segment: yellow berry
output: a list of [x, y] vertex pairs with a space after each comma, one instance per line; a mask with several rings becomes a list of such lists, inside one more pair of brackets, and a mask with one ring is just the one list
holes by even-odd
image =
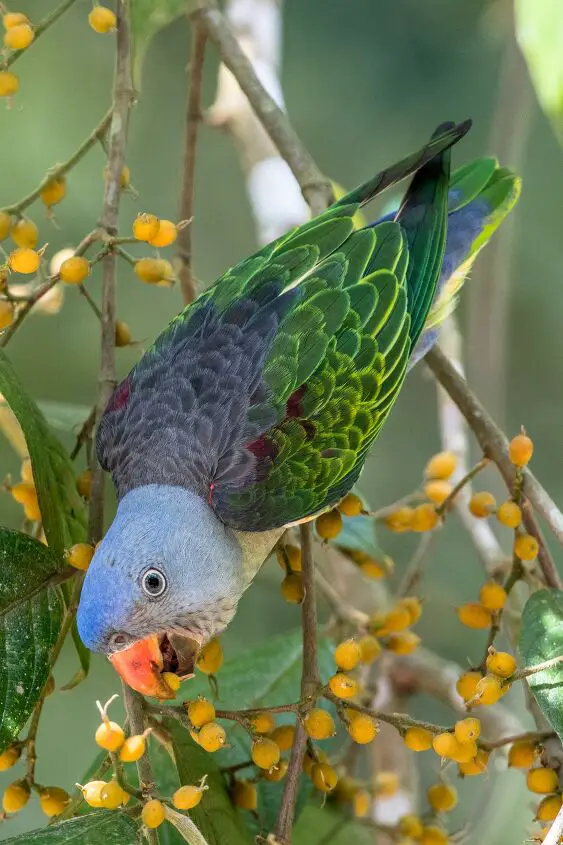
[[422, 603], [419, 598], [412, 596], [408, 596], [401, 599], [398, 604], [402, 608], [406, 609], [409, 614], [411, 625], [415, 624], [420, 618], [422, 614]]
[[196, 663], [197, 668], [205, 674], [214, 674], [219, 671], [224, 661], [224, 657], [222, 647], [220, 641], [216, 638], [212, 638], [203, 648], [199, 654]]
[[330, 713], [320, 708], [313, 708], [308, 712], [304, 718], [304, 724], [306, 732], [311, 739], [317, 740], [321, 740], [329, 738], [335, 735], [336, 731], [334, 721]]
[[484, 705], [491, 705], [496, 703], [503, 695], [503, 687], [501, 679], [491, 674], [487, 674], [477, 683], [476, 692], [476, 703]]
[[500, 523], [509, 528], [515, 529], [521, 524], [522, 518], [522, 511], [518, 504], [510, 500], [507, 500], [499, 506], [496, 516]]
[[484, 629], [490, 627], [492, 620], [491, 611], [484, 607], [478, 603], [467, 603], [457, 608], [457, 613], [458, 617], [463, 624], [470, 628], [477, 629]]
[[366, 558], [359, 563], [360, 571], [367, 577], [371, 579], [378, 580], [389, 576], [393, 570], [393, 563], [392, 559], [386, 556], [380, 560], [372, 557], [366, 556]]
[[3, 70], [4, 71], [0, 71], [0, 97], [9, 97], [14, 95], [19, 90], [19, 81], [16, 75], [11, 72]]
[[457, 721], [454, 727], [455, 736], [460, 743], [467, 743], [475, 741], [480, 736], [481, 726], [479, 719], [473, 717], [469, 717], [464, 719]]
[[24, 514], [27, 519], [33, 522], [41, 521], [41, 514], [38, 501], [36, 494], [35, 497], [29, 501], [24, 504]]
[[78, 284], [83, 282], [88, 276], [90, 272], [90, 265], [87, 259], [81, 256], [74, 256], [65, 260], [60, 267], [59, 274], [61, 280], [69, 284]]
[[177, 692], [180, 688], [181, 684], [181, 680], [179, 676], [175, 673], [171, 672], [162, 672], [162, 679], [173, 692]]
[[477, 692], [477, 686], [481, 678], [481, 674], [478, 672], [466, 672], [460, 676], [456, 684], [456, 689], [461, 698], [466, 702], [471, 701], [475, 696]]
[[117, 320], [115, 324], [115, 345], [120, 348], [129, 345], [132, 340], [131, 332], [129, 326], [124, 321]]
[[34, 39], [34, 33], [33, 29], [29, 23], [20, 23], [7, 29], [4, 36], [4, 45], [9, 48], [15, 50], [21, 50], [25, 49], [31, 44]]
[[457, 804], [458, 800], [457, 791], [450, 785], [443, 783], [440, 783], [431, 785], [427, 792], [428, 801], [433, 810], [437, 812], [447, 812], [453, 809]]
[[533, 453], [533, 442], [526, 434], [519, 434], [510, 441], [509, 448], [509, 456], [512, 463], [518, 467], [525, 467], [529, 462]]
[[248, 781], [241, 780], [235, 782], [231, 793], [233, 802], [235, 806], [241, 809], [251, 811], [255, 811], [257, 807], [257, 789], [255, 784]]
[[377, 735], [379, 731], [378, 725], [372, 717], [366, 714], [356, 713], [347, 726], [348, 733], [355, 742], [359, 744], [367, 744], [373, 741]]
[[539, 544], [534, 536], [527, 534], [520, 534], [515, 538], [514, 547], [514, 553], [520, 560], [527, 561], [533, 560], [537, 557], [539, 550]]
[[18, 247], [33, 249], [38, 244], [39, 234], [36, 224], [28, 218], [20, 218], [14, 225], [11, 230], [11, 238]]
[[135, 273], [140, 280], [147, 283], [152, 284], [156, 283], [168, 277], [169, 279], [172, 275], [172, 269], [170, 263], [162, 259], [148, 258], [142, 258], [135, 263]]
[[[374, 626], [374, 631], [378, 636], [382, 636], [391, 633], [403, 631], [411, 625], [411, 613], [408, 608], [401, 603], [399, 603], [386, 614], [382, 621], [382, 625], [378, 627]], [[376, 619], [371, 621], [377, 622]]]
[[341, 699], [348, 699], [354, 697], [358, 691], [358, 684], [356, 680], [344, 673], [337, 673], [329, 679], [329, 688], [335, 696]]
[[397, 773], [390, 771], [381, 771], [375, 776], [373, 784], [375, 793], [380, 797], [391, 797], [397, 793], [400, 786], [400, 782]]
[[40, 807], [44, 814], [50, 818], [61, 814], [65, 809], [71, 798], [64, 789], [57, 787], [47, 787], [40, 790]]
[[322, 514], [315, 520], [315, 527], [319, 537], [326, 540], [333, 539], [338, 536], [338, 535], [342, 529], [342, 516], [336, 508], [332, 510]]
[[143, 756], [146, 750], [146, 741], [144, 735], [134, 735], [127, 738], [124, 742], [119, 751], [119, 759], [123, 762], [135, 762]]
[[129, 793], [125, 792], [115, 779], [113, 779], [102, 786], [100, 790], [100, 796], [101, 806], [105, 809], [114, 810], [126, 804], [130, 798]]
[[194, 728], [199, 728], [215, 719], [215, 708], [213, 704], [205, 698], [200, 697], [200, 698], [192, 700], [187, 703], [187, 712], [191, 723]]
[[335, 661], [338, 668], [348, 671], [353, 669], [360, 663], [362, 655], [360, 645], [353, 639], [349, 639], [340, 643], [335, 650]]
[[403, 739], [405, 744], [411, 751], [420, 752], [428, 750], [433, 747], [433, 735], [429, 730], [419, 727], [414, 726], [406, 729]]
[[370, 664], [379, 657], [382, 651], [382, 648], [378, 640], [372, 635], [366, 635], [360, 639], [359, 643], [361, 654], [361, 662], [366, 665]]
[[453, 491], [453, 486], [447, 481], [439, 479], [435, 479], [427, 482], [424, 486], [424, 494], [430, 501], [438, 505], [443, 503]]
[[31, 248], [21, 247], [10, 253], [8, 257], [8, 262], [12, 271], [22, 274], [33, 274], [38, 270], [40, 263], [40, 257], [38, 253]]
[[446, 845], [449, 841], [448, 834], [441, 828], [436, 825], [428, 825], [423, 827], [422, 833], [418, 841], [418, 845]]
[[336, 786], [338, 782], [338, 776], [335, 770], [327, 763], [320, 763], [312, 765], [311, 778], [314, 785], [318, 790], [327, 793], [331, 792]]
[[415, 651], [420, 644], [422, 638], [410, 631], [405, 631], [401, 632], [390, 634], [386, 641], [385, 648], [394, 653], [402, 655], [407, 655]]
[[432, 746], [437, 755], [444, 758], [453, 758], [459, 751], [460, 742], [459, 742], [453, 733], [445, 732], [433, 736]]
[[471, 761], [476, 757], [478, 750], [477, 744], [473, 740], [468, 742], [460, 743], [459, 749], [455, 753], [452, 758], [454, 760], [459, 763], [465, 763]]
[[492, 674], [504, 679], [511, 677], [517, 669], [517, 663], [515, 659], [510, 653], [504, 652], [498, 652], [493, 649], [491, 649], [486, 659], [486, 669]]
[[165, 219], [161, 219], [159, 222], [159, 227], [155, 235], [149, 239], [149, 243], [156, 248], [162, 248], [170, 245], [175, 242], [178, 232], [177, 226], [172, 221]]
[[295, 734], [295, 728], [291, 725], [281, 725], [274, 730], [270, 738], [277, 744], [280, 751], [286, 751], [292, 748]]
[[11, 215], [4, 211], [0, 211], [0, 241], [4, 240], [9, 234], [11, 229]]
[[369, 812], [371, 804], [371, 795], [366, 789], [360, 789], [353, 795], [352, 802], [353, 812], [356, 818], [363, 818], [367, 816]]
[[472, 496], [469, 503], [469, 509], [472, 515], [478, 518], [485, 518], [491, 515], [496, 510], [496, 501], [494, 496], [489, 491], [481, 491]]
[[55, 178], [50, 179], [40, 191], [40, 196], [44, 204], [49, 207], [59, 203], [64, 197], [66, 193], [66, 176], [60, 176]]
[[275, 729], [275, 720], [273, 714], [269, 712], [260, 712], [251, 716], [250, 720], [253, 732], [260, 734], [269, 734]]
[[2, 300], [0, 302], [0, 331], [6, 328], [13, 322], [14, 316], [14, 307], [12, 303], [8, 301]]
[[22, 481], [12, 486], [10, 492], [15, 501], [24, 505], [32, 501], [36, 498], [36, 493], [34, 485], [32, 482]]
[[414, 512], [413, 508], [407, 506], [400, 508], [385, 517], [385, 523], [388, 528], [396, 533], [402, 533], [411, 529]]
[[346, 516], [351, 517], [357, 516], [361, 514], [363, 509], [363, 505], [361, 499], [355, 493], [348, 493], [340, 502], [337, 507], [340, 512]]
[[417, 816], [413, 814], [409, 814], [400, 818], [398, 826], [400, 833], [409, 839], [413, 839], [417, 840], [421, 837], [423, 830], [423, 825], [421, 819]]
[[67, 562], [73, 567], [82, 571], [86, 571], [88, 568], [94, 555], [95, 548], [89, 544], [85, 543], [76, 544], [66, 551], [65, 557]]
[[418, 532], [425, 532], [430, 531], [438, 525], [439, 518], [436, 512], [434, 505], [428, 503], [424, 503], [414, 508], [411, 523], [411, 530]]
[[257, 767], [268, 770], [277, 764], [280, 759], [280, 751], [279, 747], [275, 741], [269, 738], [261, 738], [256, 740], [253, 744], [251, 752], [251, 758]]
[[92, 471], [90, 469], [86, 469], [78, 476], [76, 484], [78, 492], [84, 499], [89, 499], [91, 492], [93, 477]]
[[145, 826], [150, 829], [156, 829], [162, 824], [165, 818], [165, 808], [161, 801], [157, 799], [151, 799], [144, 804], [141, 815], [142, 820]]
[[0, 771], [5, 771], [14, 766], [21, 756], [21, 748], [17, 745], [10, 745], [0, 755]]
[[7, 786], [3, 794], [2, 801], [3, 810], [7, 813], [15, 813], [21, 810], [28, 802], [30, 795], [30, 788], [26, 781], [22, 780], [13, 783]]
[[506, 602], [507, 596], [506, 592], [503, 586], [494, 581], [488, 581], [480, 588], [479, 598], [481, 605], [491, 611], [501, 610], [504, 606]]
[[194, 808], [200, 803], [202, 796], [204, 790], [200, 786], [188, 785], [184, 785], [175, 791], [172, 797], [172, 802], [175, 807], [180, 810], [189, 810]]
[[125, 737], [123, 729], [114, 721], [104, 720], [97, 729], [95, 735], [95, 740], [98, 745], [108, 751], [115, 752], [120, 748], [124, 741]]
[[508, 765], [513, 768], [530, 769], [538, 757], [539, 751], [537, 744], [529, 740], [522, 740], [514, 743], [509, 750], [508, 759]]
[[556, 770], [549, 768], [537, 768], [529, 770], [527, 777], [527, 786], [530, 791], [539, 794], [548, 794], [553, 792], [557, 789], [558, 783], [558, 776]]
[[99, 780], [97, 781], [91, 781], [81, 788], [83, 797], [86, 802], [89, 806], [98, 808], [102, 807], [101, 791], [106, 785], [105, 781]]
[[489, 752], [478, 748], [477, 753], [473, 759], [459, 763], [459, 773], [466, 776], [475, 776], [483, 773], [487, 770], [489, 758]]
[[296, 572], [301, 572], [302, 565], [301, 560], [301, 549], [297, 546], [289, 544], [278, 544], [276, 547], [276, 554], [278, 562], [281, 568], [286, 572], [288, 566], [291, 571]]
[[540, 821], [549, 822], [555, 820], [562, 805], [562, 797], [559, 793], [558, 794], [550, 795], [542, 799], [536, 810], [536, 820]]
[[114, 30], [117, 24], [117, 20], [113, 11], [106, 7], [99, 5], [95, 5], [88, 15], [88, 20], [89, 24], [94, 31], [101, 34], [107, 33]]
[[147, 242], [156, 236], [160, 227], [160, 221], [155, 215], [144, 212], [139, 214], [138, 215], [133, 224], [133, 235], [137, 240]]
[[443, 451], [432, 456], [428, 462], [425, 468], [424, 474], [426, 478], [443, 480], [447, 479], [452, 475], [456, 468], [457, 462], [456, 456], [451, 452]]
[[226, 741], [226, 734], [224, 728], [216, 722], [211, 721], [202, 726], [197, 736], [198, 742], [205, 750], [212, 753], [222, 748]]
[[273, 782], [278, 782], [284, 778], [287, 772], [288, 766], [288, 761], [284, 759], [280, 759], [280, 761], [268, 771], [262, 771], [262, 777], [268, 781]]
[[2, 15], [2, 24], [6, 30], [18, 25], [27, 23], [27, 24], [31, 23], [25, 14], [16, 12], [9, 12]]
[[294, 573], [292, 572], [287, 575], [283, 581], [280, 588], [283, 597], [288, 603], [301, 604], [304, 598], [305, 593], [301, 574], [298, 572]]

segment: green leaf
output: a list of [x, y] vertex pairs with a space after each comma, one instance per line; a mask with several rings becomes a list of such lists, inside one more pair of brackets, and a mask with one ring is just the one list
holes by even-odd
[[113, 812], [97, 812], [73, 819], [53, 824], [46, 828], [33, 831], [5, 840], [5, 845], [139, 845], [139, 826], [124, 814]]
[[[563, 590], [539, 590], [531, 595], [526, 604], [522, 616], [519, 648], [523, 661], [524, 668], [529, 668], [563, 654]], [[528, 677], [528, 684], [543, 713], [561, 739], [563, 739], [563, 662]]]
[[551, 119], [559, 139], [563, 144], [563, 5], [560, 0], [516, 0], [515, 8], [517, 37], [526, 60], [539, 102], [544, 110]]
[[373, 831], [366, 827], [361, 826], [343, 812], [331, 806], [320, 807], [316, 806], [308, 806], [302, 815], [294, 831], [293, 840], [294, 845], [320, 845], [324, 842], [334, 845], [370, 845], [373, 841]]
[[131, 28], [133, 39], [134, 69], [135, 87], [139, 87], [144, 56], [149, 43], [156, 34], [178, 18], [186, 16], [197, 7], [197, 0], [131, 0]]
[[166, 721], [166, 725], [172, 735], [175, 754], [180, 782], [184, 784], [197, 784], [205, 774], [209, 788], [205, 793], [200, 804], [190, 812], [190, 816], [210, 845], [252, 845], [254, 838], [244, 827], [241, 818], [231, 803], [224, 780], [214, 758], [193, 741], [187, 731], [173, 719]]
[[42, 543], [23, 533], [0, 528], [0, 654], [0, 707], [3, 713], [0, 728], [0, 751], [16, 738], [26, 723], [49, 676], [51, 651], [59, 635], [64, 609], [63, 593], [59, 586], [45, 587], [45, 583], [61, 572], [64, 567], [62, 559]]
[[77, 491], [72, 463], [59, 440], [52, 433], [42, 413], [25, 391], [7, 355], [0, 349], [0, 391], [17, 418], [24, 434], [32, 465], [45, 534], [49, 545], [54, 551], [62, 555], [65, 548], [85, 540], [87, 523], [84, 503]]
[[80, 684], [87, 676], [89, 671], [91, 659], [91, 652], [83, 643], [79, 635], [77, 627], [76, 619], [74, 619], [71, 630], [71, 635], [80, 664], [79, 668], [70, 680], [65, 684], [60, 687], [60, 691], [70, 691]]

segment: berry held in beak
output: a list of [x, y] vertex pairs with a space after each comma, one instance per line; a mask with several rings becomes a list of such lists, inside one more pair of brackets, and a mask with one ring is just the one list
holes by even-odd
[[192, 678], [196, 658], [200, 648], [200, 643], [191, 638], [175, 632], [159, 636], [155, 634], [142, 640], [138, 640], [128, 647], [109, 656], [111, 662], [118, 673], [131, 688], [146, 696], [162, 699], [170, 699], [175, 697], [176, 691], [167, 681], [167, 674], [172, 673], [182, 680]]

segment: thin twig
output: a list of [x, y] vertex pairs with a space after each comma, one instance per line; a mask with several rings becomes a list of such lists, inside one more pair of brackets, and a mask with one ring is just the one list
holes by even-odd
[[[70, 8], [74, 4], [75, 0], [64, 0], [61, 4], [46, 16], [38, 25], [34, 27], [34, 42]], [[4, 63], [4, 67], [8, 67], [13, 64], [20, 55], [24, 54], [27, 50], [23, 51], [16, 51], [12, 52]]]
[[[309, 524], [300, 525], [300, 535], [302, 555], [302, 575], [305, 595], [302, 607], [303, 649], [303, 660], [301, 686], [301, 697], [304, 702], [308, 700], [314, 701], [319, 692], [320, 682], [317, 654], [317, 625], [312, 538], [311, 528]], [[302, 721], [298, 719], [279, 812], [275, 830], [275, 840], [281, 845], [291, 845], [294, 818], [300, 778], [307, 741], [307, 737]]]
[[[439, 348], [435, 347], [427, 355], [425, 360], [437, 379], [459, 408], [476, 437], [485, 455], [496, 464], [509, 490], [513, 490], [516, 477], [515, 468], [509, 459], [507, 438], [501, 430], [491, 418], [449, 360]], [[557, 540], [563, 544], [563, 514], [540, 483], [528, 469], [524, 467], [522, 474], [524, 493], [536, 510], [545, 520]], [[547, 586], [561, 588], [563, 583], [547, 549], [542, 545], [544, 553], [538, 557]], [[523, 510], [524, 525], [529, 532], [537, 536], [538, 530], [534, 517], [529, 511]]]
[[[110, 238], [118, 235], [118, 217], [121, 192], [121, 175], [124, 164], [129, 112], [133, 97], [131, 74], [131, 54], [129, 12], [129, 0], [117, 0], [117, 30], [116, 63], [114, 85], [114, 101], [108, 136], [108, 159], [103, 208], [99, 227]], [[99, 422], [117, 381], [115, 363], [115, 298], [117, 257], [114, 251], [109, 251], [103, 259], [101, 321], [101, 354], [96, 417]], [[104, 489], [105, 478], [101, 467], [96, 464], [93, 479], [90, 503], [90, 519], [89, 530], [91, 540], [98, 541], [103, 533]]]
[[110, 109], [85, 140], [70, 157], [67, 161], [51, 169], [45, 176], [36, 188], [16, 203], [0, 210], [10, 214], [19, 214], [39, 198], [41, 192], [49, 182], [60, 178], [70, 171], [89, 151], [99, 140], [105, 133], [110, 125], [113, 109]]
[[[179, 220], [187, 221], [192, 219], [194, 212], [194, 198], [196, 151], [199, 126], [201, 121], [201, 95], [206, 43], [208, 38], [199, 21], [195, 20], [192, 27], [191, 61], [189, 67], [188, 92], [186, 110], [185, 136], [179, 216]], [[190, 223], [179, 230], [177, 244], [177, 254], [180, 264], [178, 275], [184, 304], [187, 305], [193, 301], [196, 295], [196, 289], [192, 269], [192, 227]]]
[[339, 592], [317, 568], [315, 574], [315, 578], [316, 584], [320, 592], [331, 607], [339, 619], [355, 627], [366, 627], [370, 617], [365, 613], [346, 602], [342, 597]]
[[[144, 733], [145, 727], [144, 699], [124, 682], [122, 682], [125, 709], [126, 711], [131, 735], [140, 735]], [[136, 764], [138, 773], [140, 790], [144, 796], [150, 797], [155, 785], [151, 764], [148, 753], [144, 753]], [[147, 830], [147, 838], [150, 845], [159, 845], [159, 839], [156, 830]], [[122, 4], [129, 0], [118, 0]]]
[[436, 513], [441, 516], [448, 512], [453, 506], [458, 493], [468, 484], [472, 481], [475, 476], [488, 466], [490, 462], [488, 458], [483, 458], [468, 471], [455, 485], [448, 495], [436, 508]]
[[313, 215], [321, 213], [332, 200], [332, 187], [330, 182], [320, 171], [305, 148], [282, 110], [260, 82], [250, 61], [240, 46], [228, 23], [219, 10], [214, 0], [202, 0], [202, 7], [191, 14], [192, 21], [201, 22], [203, 30], [218, 49], [221, 59], [234, 76], [266, 131], [289, 166], [299, 185], [304, 197], [311, 209]]
[[524, 668], [518, 671], [510, 678], [510, 682], [523, 679], [540, 672], [549, 669], [562, 663], [563, 661], [563, 655], [559, 655], [555, 657], [542, 662], [533, 666]]

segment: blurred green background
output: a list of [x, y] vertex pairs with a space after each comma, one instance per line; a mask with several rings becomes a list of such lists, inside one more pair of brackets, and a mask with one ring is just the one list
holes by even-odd
[[[513, 42], [509, 3], [481, 0], [286, 0], [283, 78], [287, 106], [295, 127], [322, 170], [348, 188], [420, 145], [439, 122], [473, 117], [475, 128], [454, 154], [457, 165], [482, 154], [500, 154], [504, 164], [516, 165], [524, 177], [524, 192], [514, 215], [506, 298], [499, 315], [507, 317], [506, 368], [491, 384], [486, 335], [495, 277], [482, 255], [463, 294], [459, 315], [464, 329], [471, 321], [467, 359], [474, 389], [491, 400], [495, 413], [511, 434], [524, 422], [536, 443], [534, 469], [558, 502], [563, 498], [561, 361], [563, 353], [562, 238], [563, 153], [536, 102]], [[87, 25], [88, 3], [79, 1], [15, 66], [22, 85], [11, 110], [0, 108], [0, 205], [11, 203], [34, 187], [49, 167], [68, 158], [107, 110], [112, 75], [113, 37], [96, 35]], [[181, 20], [161, 32], [148, 48], [139, 100], [133, 111], [127, 159], [138, 200], [126, 193], [122, 203], [122, 232], [126, 232], [141, 209], [174, 219], [177, 211], [189, 37], [188, 26]], [[24, 383], [35, 399], [91, 405], [95, 394], [99, 353], [97, 321], [77, 291], [67, 288], [64, 308], [55, 316], [30, 318], [7, 347]], [[204, 127], [198, 150], [194, 247], [196, 276], [206, 283], [254, 248], [254, 231], [238, 157], [229, 137]], [[361, 488], [375, 508], [386, 504], [417, 486], [427, 457], [439, 448], [434, 385], [421, 365], [410, 378], [363, 474]], [[463, 665], [481, 655], [485, 636], [460, 627], [453, 609], [458, 602], [475, 598], [483, 574], [475, 552], [455, 520], [451, 520], [442, 535], [423, 584], [426, 608], [419, 630], [427, 646]], [[80, 778], [96, 752], [92, 732], [98, 720], [95, 702], [119, 690], [117, 678], [103, 658], [95, 657], [89, 678], [73, 692], [57, 694], [47, 700], [39, 738], [38, 780], [70, 788]], [[95, 225], [102, 204], [104, 155], [97, 147], [70, 174], [68, 196], [56, 210], [56, 223], [48, 221], [40, 204], [30, 210], [50, 253], [76, 243]], [[270, 562], [243, 601], [239, 613], [224, 639], [227, 656], [299, 623], [298, 610], [284, 603], [279, 594], [280, 569]], [[129, 323], [135, 338], [149, 343], [180, 308], [180, 291], [143, 286], [126, 264], [119, 265], [118, 316]], [[519, 772], [506, 772], [495, 818], [476, 829], [471, 841], [493, 843], [524, 841], [532, 818], [531, 801]], [[496, 775], [462, 784], [463, 803], [454, 820], [473, 824]], [[380, 543], [394, 557], [399, 578], [415, 546], [411, 536], [393, 537], [381, 530]], [[35, 801], [21, 815], [0, 827], [0, 839], [44, 823]], [[434, 721], [451, 721], [451, 714], [431, 700], [416, 701], [416, 714]], [[18, 527], [22, 510], [6, 494], [0, 498], [0, 522]], [[58, 684], [69, 680], [76, 668], [76, 656], [67, 648], [55, 671]], [[11, 6], [38, 21], [52, 6], [52, 2], [36, 0]], [[0, 444], [1, 472], [17, 475], [20, 463], [4, 440]], [[205, 83], [205, 103], [213, 101], [217, 59], [210, 48]], [[137, 348], [118, 350], [119, 376], [123, 377], [140, 354]], [[100, 299], [99, 268], [87, 284], [93, 296]], [[516, 690], [507, 699], [530, 724]], [[438, 765], [436, 758], [426, 761], [429, 778]], [[2, 784], [15, 777], [12, 771], [1, 777]]]

